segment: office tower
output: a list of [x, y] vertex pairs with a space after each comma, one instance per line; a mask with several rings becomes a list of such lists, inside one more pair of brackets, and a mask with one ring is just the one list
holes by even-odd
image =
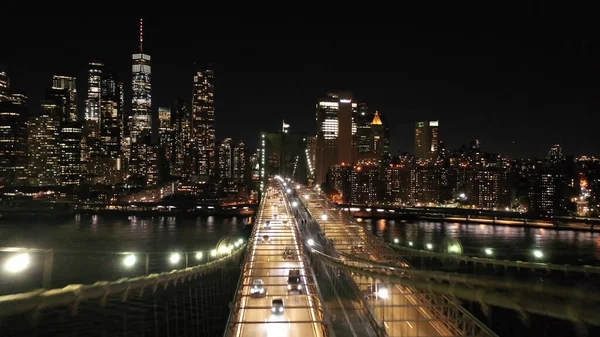
[[439, 147], [439, 134], [438, 136], [439, 121], [422, 121], [416, 123], [415, 134], [415, 155], [417, 159], [436, 159], [438, 155]]
[[560, 144], [556, 144], [549, 150], [547, 158], [551, 163], [556, 164], [561, 162], [564, 158]]
[[354, 120], [356, 127], [356, 135], [355, 137], [358, 156], [360, 158], [363, 154], [371, 152], [371, 125], [374, 118], [374, 114], [369, 111], [367, 103], [363, 102], [358, 102], [354, 116]]
[[115, 73], [104, 71], [101, 77], [100, 123], [99, 144], [100, 148], [91, 159], [93, 164], [87, 166], [91, 169], [87, 172], [94, 174], [98, 183], [107, 184], [116, 184], [122, 180], [121, 149], [121, 136], [120, 124], [122, 111], [120, 87], [119, 82]]
[[2, 71], [0, 71], [0, 102], [2, 102], [10, 100], [9, 88], [10, 84], [8, 76], [6, 72]]
[[59, 184], [62, 186], [78, 186], [81, 182], [82, 177], [81, 152], [82, 128], [80, 124], [76, 122], [61, 123], [59, 138], [59, 151], [60, 155], [59, 160]]
[[143, 52], [143, 20], [140, 18], [140, 36], [139, 53], [133, 54], [132, 58], [133, 62], [132, 69], [132, 105], [131, 138], [133, 143], [146, 138], [141, 134], [145, 131], [151, 132], [152, 128], [152, 110], [151, 87], [151, 57]]
[[42, 114], [48, 115], [58, 122], [62, 122], [62, 116], [63, 110], [61, 105], [54, 100], [44, 100], [42, 101], [41, 102], [41, 108]]
[[355, 111], [350, 94], [346, 93], [331, 93], [325, 98], [318, 101], [316, 109], [316, 127], [317, 131], [316, 140], [316, 184], [323, 184], [326, 180], [326, 175], [330, 166], [343, 163], [351, 163], [355, 161], [355, 148], [356, 144], [353, 134], [353, 117]]
[[88, 90], [85, 111], [84, 117], [85, 121], [93, 121], [98, 122], [100, 117], [101, 84], [101, 79], [104, 66], [102, 63], [94, 62], [89, 63], [88, 78]]
[[232, 142], [231, 138], [226, 138], [221, 143], [219, 147], [219, 158], [218, 162], [219, 172], [219, 177], [221, 181], [232, 178], [233, 174], [232, 151]]
[[77, 99], [76, 78], [69, 76], [53, 75], [52, 86], [46, 93], [46, 99], [53, 101], [60, 107], [60, 114], [59, 118], [60, 122], [74, 122], [78, 120], [77, 105]]
[[176, 98], [172, 107], [172, 120], [174, 135], [174, 142], [172, 158], [174, 165], [172, 175], [179, 177], [190, 176], [189, 172], [189, 167], [185, 167], [186, 150], [190, 140], [190, 132], [191, 128], [190, 123], [190, 117], [187, 110], [185, 101], [181, 98]]
[[27, 129], [26, 125], [27, 103], [27, 96], [20, 94], [9, 96], [9, 101], [0, 102], [0, 186], [13, 185], [24, 185], [26, 178], [25, 170], [27, 162]]
[[240, 141], [235, 147], [233, 153], [233, 174], [234, 178], [237, 182], [239, 184], [243, 183], [246, 170], [246, 147], [244, 142]]
[[369, 153], [372, 153], [373, 162], [387, 166], [390, 164], [391, 160], [390, 153], [389, 132], [389, 128], [384, 124], [380, 115], [377, 110], [370, 125], [369, 142]]
[[166, 160], [170, 167], [172, 160], [174, 152], [174, 125], [176, 124], [173, 123], [174, 119], [171, 112], [171, 108], [167, 107], [159, 107], [158, 111], [159, 115], [159, 125], [158, 130], [159, 140], [159, 144], [164, 151]]
[[27, 175], [29, 179], [29, 185], [34, 186], [57, 186], [59, 174], [59, 121], [53, 116], [46, 111], [42, 111], [41, 115], [29, 119], [28, 124], [28, 164]]
[[195, 143], [195, 148], [198, 152], [198, 174], [212, 176], [216, 174], [215, 168], [216, 164], [215, 157], [215, 120], [214, 97], [214, 73], [212, 69], [204, 69], [196, 72], [194, 76], [192, 110], [192, 128], [191, 141]]

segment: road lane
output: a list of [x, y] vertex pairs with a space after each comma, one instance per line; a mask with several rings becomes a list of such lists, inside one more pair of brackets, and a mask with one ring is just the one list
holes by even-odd
[[[283, 202], [282, 190], [276, 187], [278, 183], [271, 181], [267, 188], [263, 202], [263, 206], [259, 211], [253, 235], [249, 246], [250, 250], [244, 271], [241, 302], [237, 317], [242, 324], [237, 325], [235, 336], [305, 337], [314, 336], [322, 337], [322, 316], [317, 308], [320, 304], [312, 292], [311, 288], [307, 286], [309, 271], [301, 250], [301, 245], [295, 229], [290, 211]], [[302, 282], [302, 294], [288, 294], [288, 274], [291, 269], [296, 269], [300, 271]], [[253, 282], [259, 279], [264, 280], [265, 297], [251, 297], [250, 292]], [[274, 298], [281, 298], [284, 303], [284, 311], [280, 314], [271, 312], [271, 303]], [[284, 258], [285, 249], [291, 250], [293, 258], [289, 259]], [[265, 221], [271, 221], [270, 227], [265, 225]], [[268, 234], [268, 241], [262, 238]]]

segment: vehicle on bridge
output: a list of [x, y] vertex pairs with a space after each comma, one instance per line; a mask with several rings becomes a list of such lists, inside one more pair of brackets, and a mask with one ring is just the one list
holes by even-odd
[[293, 293], [295, 292], [299, 294], [302, 294], [302, 284], [300, 273], [301, 272], [297, 269], [291, 269], [293, 270], [289, 270], [287, 284], [288, 282], [288, 293]]
[[270, 239], [269, 235], [265, 235], [261, 238], [263, 243], [269, 243], [270, 241]]
[[364, 245], [355, 243], [352, 247], [352, 253], [355, 254], [360, 253], [364, 253], [366, 251]]
[[294, 258], [294, 254], [292, 249], [287, 247], [286, 248], [283, 253], [283, 258], [286, 260], [293, 260]]
[[284, 303], [282, 298], [274, 298], [272, 301], [271, 311], [275, 314], [283, 314], [284, 308]]
[[254, 280], [253, 285], [250, 291], [251, 296], [256, 297], [265, 297], [266, 295], [266, 290], [264, 287], [264, 281], [261, 279], [256, 279], [258, 280]]
[[268, 220], [266, 222], [265, 220], [264, 227], [265, 229], [269, 229], [271, 228], [270, 224], [272, 223]]

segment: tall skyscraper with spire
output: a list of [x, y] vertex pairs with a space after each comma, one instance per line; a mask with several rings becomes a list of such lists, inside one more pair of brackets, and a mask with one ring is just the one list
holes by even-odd
[[214, 97], [214, 71], [208, 67], [208, 69], [197, 71], [194, 77], [193, 90], [192, 113], [192, 141], [196, 144], [195, 148], [199, 151], [198, 156], [198, 166], [197, 173], [201, 175], [216, 176], [215, 140], [215, 120]]
[[142, 133], [146, 132], [151, 133], [152, 127], [152, 110], [151, 87], [151, 57], [143, 52], [143, 19], [140, 19], [140, 29], [139, 52], [132, 55], [133, 62], [132, 71], [133, 78], [132, 83], [132, 110], [131, 133], [131, 138], [132, 142], [137, 142]]

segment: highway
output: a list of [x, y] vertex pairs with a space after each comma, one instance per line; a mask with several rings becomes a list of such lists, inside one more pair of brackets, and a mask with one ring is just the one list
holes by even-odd
[[[404, 287], [381, 284], [364, 283], [366, 279], [356, 276], [354, 280], [361, 291], [368, 295], [368, 301], [378, 318], [382, 320], [389, 336], [450, 336], [454, 335], [433, 315], [429, 309], [420, 304], [418, 297], [413, 294], [411, 290]], [[333, 240], [334, 245], [337, 250], [365, 259], [376, 261], [381, 261], [386, 258], [378, 247], [370, 247], [367, 238], [368, 234], [362, 226], [345, 224], [341, 210], [331, 207], [322, 195], [303, 187], [297, 190], [298, 195], [303, 201], [328, 238]], [[386, 289], [382, 293], [382, 298], [369, 292], [369, 288]]]
[[[314, 281], [309, 264], [305, 261], [301, 242], [290, 209], [283, 197], [279, 182], [271, 180], [267, 186], [255, 224], [243, 272], [240, 302], [233, 308], [236, 309], [233, 335], [238, 337], [243, 336], [293, 337], [326, 336], [320, 302], [315, 293]], [[288, 293], [288, 274], [290, 270], [299, 270], [301, 294]], [[263, 280], [263, 294], [252, 295], [251, 290], [256, 280]], [[279, 313], [278, 307], [272, 312], [272, 299], [283, 299], [283, 312]], [[287, 250], [290, 255], [283, 256]], [[298, 287], [294, 283], [291, 287]]]

